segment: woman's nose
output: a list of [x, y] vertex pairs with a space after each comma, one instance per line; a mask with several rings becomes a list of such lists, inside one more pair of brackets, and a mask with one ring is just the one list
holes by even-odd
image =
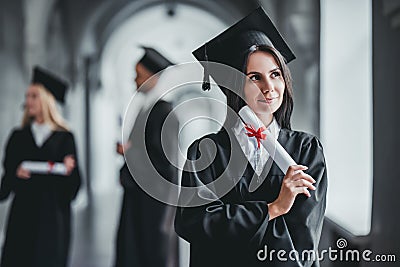
[[267, 94], [269, 92], [274, 90], [272, 82], [267, 79], [262, 83], [261, 91], [263, 94]]
[[261, 91], [263, 94], [267, 94], [269, 91], [269, 89], [264, 86], [263, 87], [261, 90]]

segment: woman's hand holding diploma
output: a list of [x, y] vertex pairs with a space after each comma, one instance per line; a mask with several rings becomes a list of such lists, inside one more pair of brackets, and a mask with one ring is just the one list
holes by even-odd
[[282, 182], [281, 190], [277, 199], [273, 203], [268, 204], [269, 210], [269, 221], [279, 216], [287, 213], [291, 208], [297, 195], [300, 194], [304, 194], [308, 197], [311, 197], [309, 190], [314, 190], [317, 188], [312, 184], [316, 182], [311, 176], [303, 172], [303, 171], [308, 169], [308, 167], [300, 165], [293, 165], [289, 167], [289, 168]]

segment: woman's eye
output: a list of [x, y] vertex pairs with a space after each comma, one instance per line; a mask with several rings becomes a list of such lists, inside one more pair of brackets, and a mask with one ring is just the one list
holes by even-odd
[[277, 77], [281, 76], [281, 75], [280, 71], [275, 71], [271, 73], [272, 77]]
[[251, 79], [249, 80], [256, 81], [260, 80], [260, 75], [256, 74], [255, 75], [251, 75], [249, 78]]

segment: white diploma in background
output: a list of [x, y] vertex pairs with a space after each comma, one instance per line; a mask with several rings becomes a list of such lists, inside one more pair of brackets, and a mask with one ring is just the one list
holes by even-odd
[[[290, 166], [297, 165], [296, 163], [287, 152], [276, 139], [275, 137], [268, 136], [268, 133], [263, 132], [267, 135], [266, 139], [261, 139], [260, 142], [270, 155], [282, 172], [285, 174]], [[257, 129], [261, 127], [266, 127], [251, 109], [250, 107], [246, 105], [239, 111], [239, 115], [245, 123], [250, 125]]]
[[48, 174], [63, 175], [65, 176], [67, 171], [65, 165], [62, 163], [57, 162], [53, 163], [52, 162], [32, 161], [23, 161], [21, 165], [21, 167], [25, 169], [30, 171], [31, 173], [38, 174]]

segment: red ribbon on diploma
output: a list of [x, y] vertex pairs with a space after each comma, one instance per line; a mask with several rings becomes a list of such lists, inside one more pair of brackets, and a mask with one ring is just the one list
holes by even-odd
[[249, 132], [246, 132], [246, 135], [250, 137], [254, 137], [257, 139], [258, 149], [260, 148], [260, 141], [261, 139], [264, 140], [266, 139], [267, 135], [263, 133], [262, 132], [266, 130], [266, 127], [264, 126], [257, 129], [257, 130], [251, 125], [246, 124], [245, 127], [245, 129]]
[[52, 173], [51, 172], [55, 164], [55, 162], [49, 161], [48, 160], [48, 164], [49, 168], [48, 173]]

